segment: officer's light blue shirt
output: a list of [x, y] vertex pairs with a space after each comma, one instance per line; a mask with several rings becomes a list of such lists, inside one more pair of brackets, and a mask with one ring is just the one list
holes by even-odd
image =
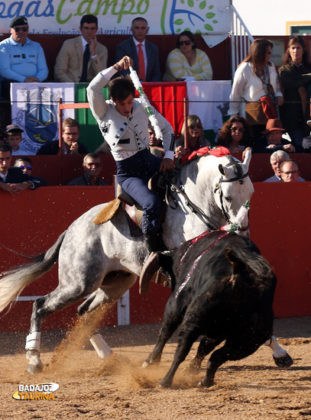
[[32, 76], [36, 77], [42, 82], [48, 77], [48, 69], [43, 49], [40, 44], [27, 38], [25, 44], [15, 42], [12, 37], [12, 36], [0, 42], [0, 75], [2, 78], [19, 82], [23, 82], [27, 77]]

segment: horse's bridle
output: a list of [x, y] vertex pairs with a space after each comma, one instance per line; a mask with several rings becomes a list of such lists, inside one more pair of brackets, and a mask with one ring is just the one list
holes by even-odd
[[[181, 195], [184, 199], [186, 204], [190, 210], [200, 218], [210, 231], [216, 230], [216, 227], [212, 225], [208, 219], [208, 216], [194, 203], [190, 199], [184, 189], [183, 185], [178, 186], [170, 180], [169, 185], [170, 191], [177, 194], [177, 195]], [[228, 224], [231, 223], [230, 218], [227, 212], [224, 207], [223, 200], [223, 192], [221, 186], [222, 183], [227, 182], [233, 182], [237, 181], [241, 184], [243, 183], [243, 179], [248, 176], [248, 171], [244, 174], [242, 173], [242, 169], [240, 165], [238, 165], [238, 172], [237, 176], [232, 178], [226, 179], [221, 177], [215, 188], [214, 193], [218, 190], [220, 191], [220, 196], [221, 210], [225, 219]], [[168, 198], [168, 190], [166, 196], [166, 202], [172, 209], [176, 209], [178, 205], [177, 201], [172, 196], [172, 202]], [[244, 228], [248, 230], [248, 227]], [[172, 205], [173, 201], [174, 205]], [[245, 230], [244, 229], [239, 230]]]
[[[223, 192], [221, 186], [222, 183], [232, 182], [239, 181], [240, 184], [243, 184], [243, 179], [247, 177], [248, 175], [248, 171], [244, 174], [241, 172], [235, 177], [227, 179], [224, 179], [222, 176], [215, 188], [214, 193], [216, 193], [218, 189], [220, 193], [220, 199], [221, 209], [224, 217], [227, 223], [231, 223], [230, 218], [227, 212], [224, 207], [223, 198]], [[237, 167], [241, 170], [240, 165]]]
[[[178, 186], [172, 183], [170, 183], [170, 190], [178, 195], [180, 195], [185, 199], [185, 203], [191, 211], [199, 217], [207, 227], [210, 231], [215, 230], [215, 226], [214, 228], [208, 220], [208, 217], [196, 204], [192, 202], [184, 190], [184, 186], [182, 185]], [[173, 207], [170, 201], [166, 199], [166, 203], [173, 209], [176, 209], [178, 205], [177, 201], [173, 198], [172, 199], [174, 205]]]

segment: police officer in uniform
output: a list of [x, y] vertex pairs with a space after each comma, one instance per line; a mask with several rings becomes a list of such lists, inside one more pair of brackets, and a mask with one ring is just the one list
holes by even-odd
[[160, 198], [148, 189], [148, 180], [157, 171], [165, 171], [174, 169], [174, 152], [169, 150], [173, 129], [166, 119], [155, 110], [154, 111], [163, 134], [163, 143], [165, 151], [164, 158], [162, 159], [151, 154], [149, 150], [148, 117], [144, 108], [139, 99], [135, 99], [135, 88], [131, 80], [124, 78], [113, 79], [110, 83], [110, 100], [105, 100], [101, 90], [118, 71], [128, 69], [131, 62], [130, 57], [125, 56], [114, 65], [98, 73], [96, 77], [91, 81], [87, 89], [88, 99], [91, 109], [105, 140], [109, 145], [117, 167], [117, 180], [123, 190], [133, 198], [143, 209], [143, 215], [142, 230], [145, 237], [145, 241], [150, 252], [161, 250], [160, 229], [159, 219], [162, 205]]

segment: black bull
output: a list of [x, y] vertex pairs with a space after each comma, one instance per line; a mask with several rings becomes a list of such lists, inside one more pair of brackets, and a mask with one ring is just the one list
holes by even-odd
[[273, 311], [272, 307], [276, 278], [269, 264], [261, 255], [255, 244], [245, 237], [220, 231], [216, 231], [196, 241], [188, 241], [167, 257], [166, 263], [173, 263], [172, 293], [165, 307], [164, 318], [157, 342], [153, 351], [145, 362], [144, 367], [160, 360], [164, 346], [175, 330], [179, 327], [178, 343], [172, 366], [160, 383], [163, 386], [170, 386], [179, 364], [184, 361], [194, 341], [202, 336], [197, 353], [191, 364], [192, 368], [199, 368], [204, 357], [223, 341], [224, 345], [212, 353], [208, 362], [206, 375], [200, 383], [205, 386], [213, 386], [216, 370], [227, 360], [239, 360], [252, 354], [271, 336], [273, 324]]

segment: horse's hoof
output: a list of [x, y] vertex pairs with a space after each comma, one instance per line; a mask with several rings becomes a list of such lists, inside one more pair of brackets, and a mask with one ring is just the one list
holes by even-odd
[[286, 355], [281, 357], [277, 357], [273, 356], [274, 361], [277, 366], [282, 368], [286, 368], [290, 367], [293, 363], [293, 359], [291, 357], [287, 352]]
[[43, 364], [41, 363], [38, 365], [31, 365], [33, 364], [28, 365], [27, 371], [31, 374], [35, 374], [41, 372], [43, 369]]
[[142, 364], [142, 368], [147, 368], [150, 364], [150, 362], [146, 361], [145, 360]]

